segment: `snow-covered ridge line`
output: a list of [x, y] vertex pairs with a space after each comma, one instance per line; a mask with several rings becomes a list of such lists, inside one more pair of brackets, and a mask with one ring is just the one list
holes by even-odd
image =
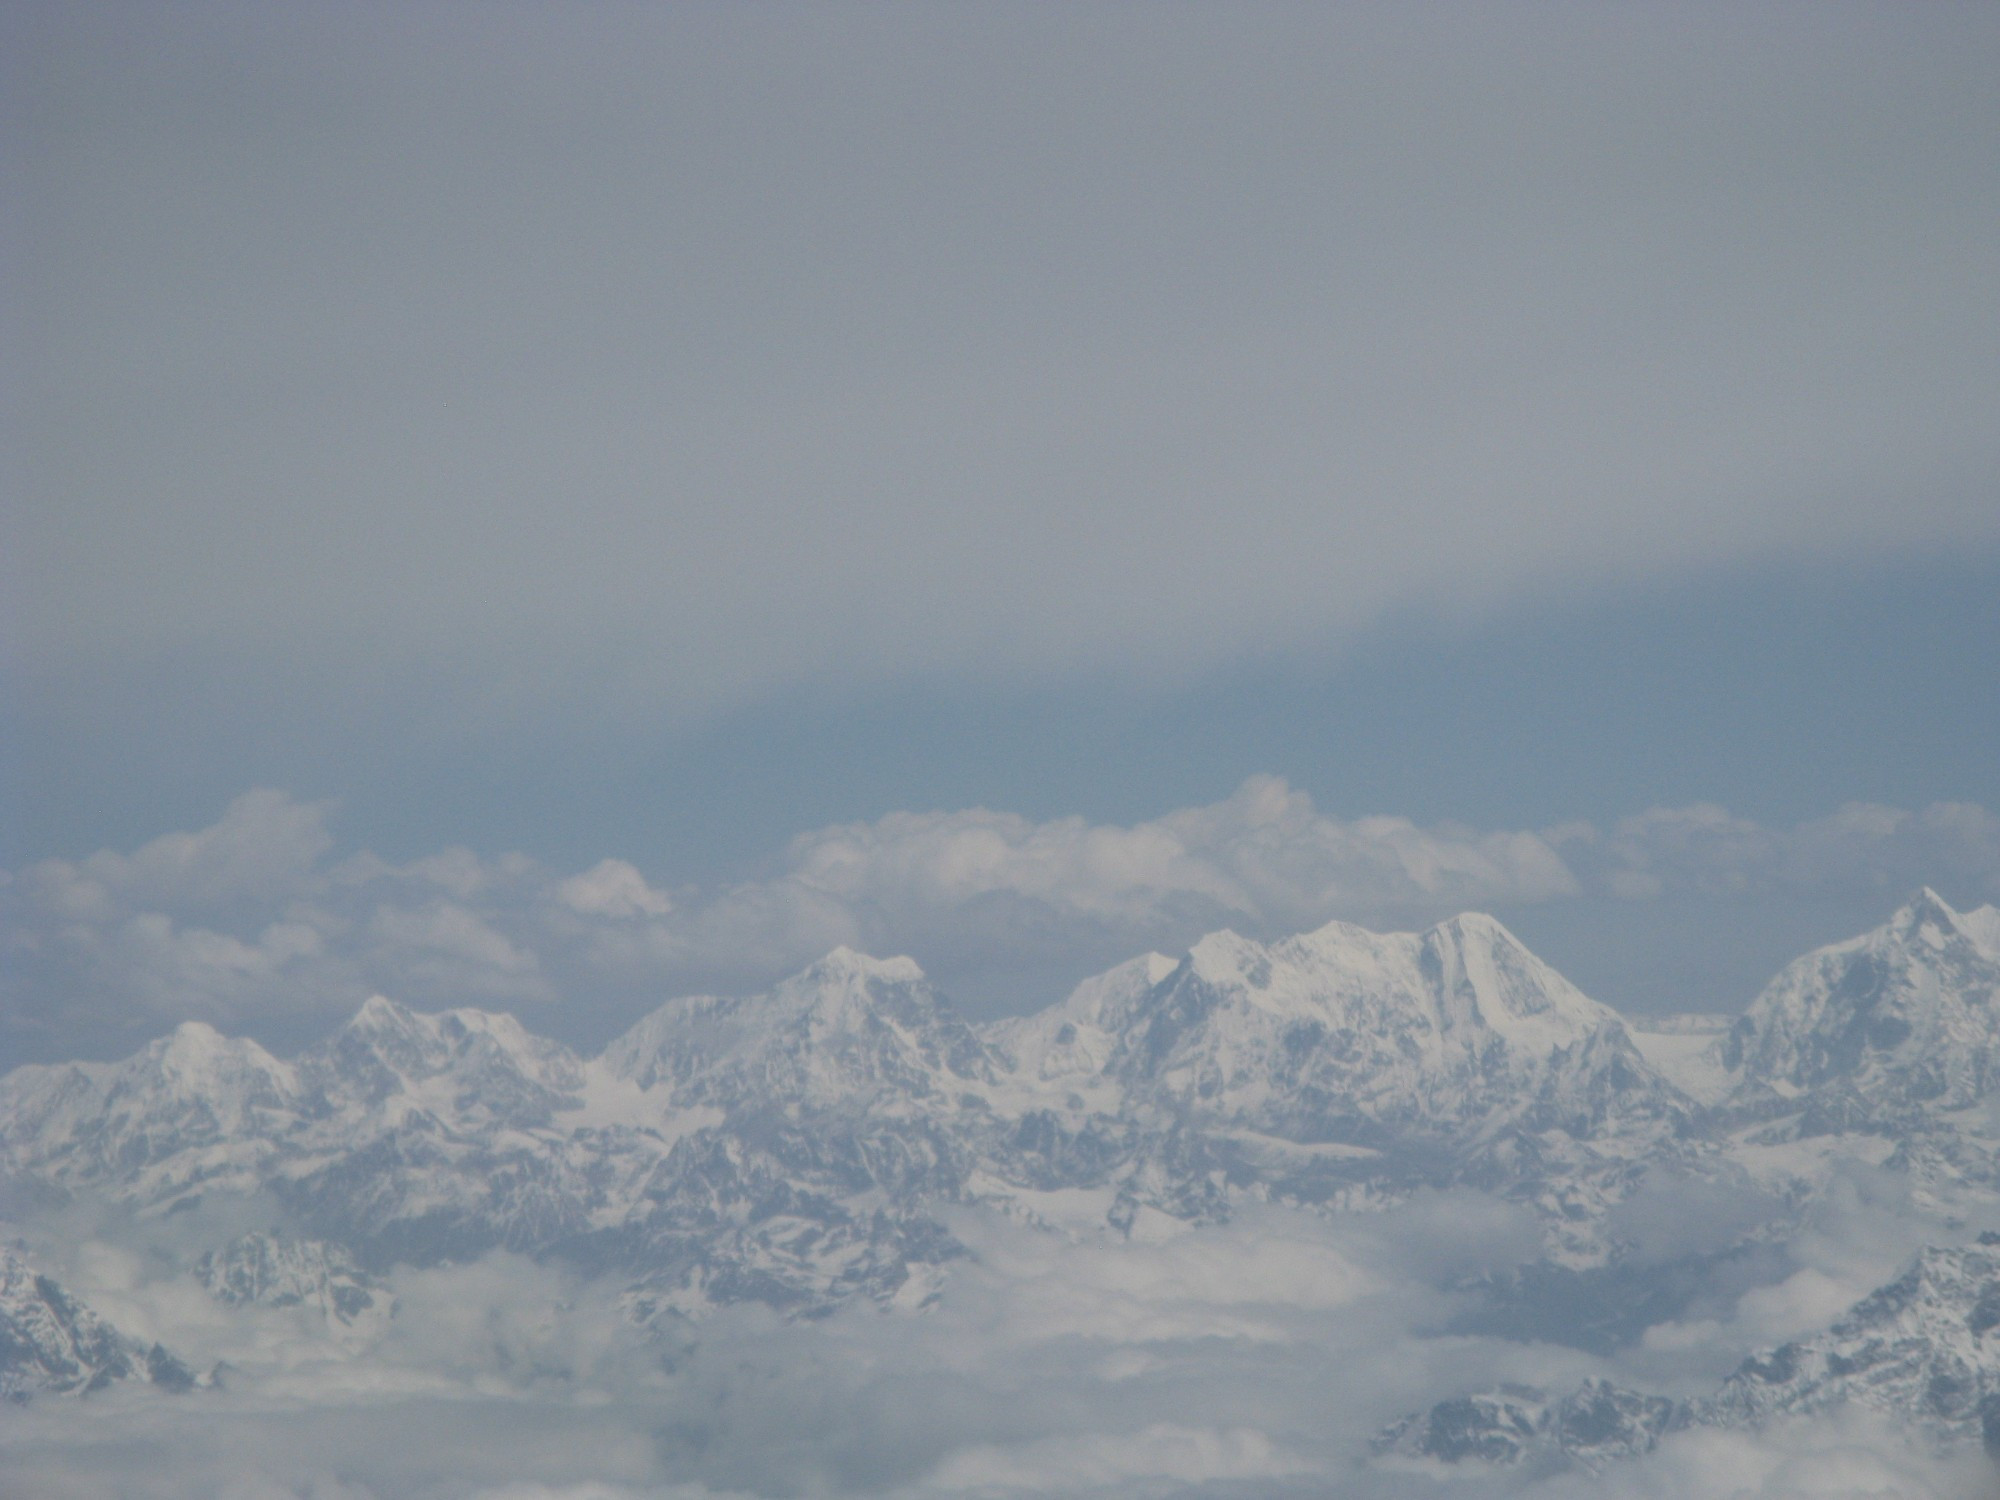
[[1850, 1404], [1896, 1420], [1938, 1452], [1975, 1442], [2000, 1458], [2000, 1233], [1987, 1231], [1965, 1246], [1925, 1246], [1896, 1277], [1849, 1307], [1842, 1316], [1816, 1334], [1754, 1352], [1708, 1396], [1678, 1401], [1589, 1381], [1565, 1397], [1532, 1387], [1507, 1386], [1453, 1398], [1390, 1424], [1373, 1444], [1378, 1461], [1417, 1460], [1502, 1466], [1537, 1463], [1598, 1473], [1610, 1462], [1644, 1455], [1671, 1433], [1693, 1428], [1754, 1429]]
[[1726, 1032], [1638, 1030], [1572, 985], [1492, 918], [1471, 913], [1419, 933], [1378, 934], [1340, 922], [1270, 944], [1219, 931], [1178, 959], [1149, 953], [1094, 978], [1040, 1014], [976, 1027], [959, 1017], [911, 960], [838, 951], [761, 995], [672, 999], [590, 1059], [530, 1032], [511, 1017], [466, 1008], [425, 1016], [377, 996], [335, 1033], [289, 1060], [190, 1022], [119, 1063], [24, 1067], [0, 1080], [0, 1172], [161, 1212], [211, 1194], [271, 1194], [307, 1236], [351, 1253], [358, 1268], [463, 1257], [496, 1245], [628, 1272], [645, 1307], [686, 1312], [745, 1297], [804, 1312], [847, 1297], [918, 1298], [960, 1251], [938, 1214], [949, 1203], [990, 1203], [1035, 1222], [1055, 1192], [1101, 1205], [1102, 1225], [1127, 1232], [1146, 1214], [1189, 1223], [1226, 1217], [1242, 1192], [1310, 1206], [1390, 1199], [1425, 1186], [1472, 1183], [1527, 1205], [1544, 1223], [1548, 1253], [1578, 1265], [1617, 1255], [1607, 1215], [1648, 1171], [1747, 1172], [1737, 1148], [1753, 1133], [1766, 1176], [1787, 1142], [1830, 1129], [1898, 1129], [1926, 1158], [1964, 1164], [1986, 1148], [1956, 1135], [1947, 1151], [1909, 1123], [1983, 1094], [2000, 1070], [2000, 974], [1985, 913], [1959, 915], [1926, 890], [1874, 933], [1800, 959]]
[[[1931, 889], [1920, 890], [1879, 930], [1812, 952], [1787, 967], [1741, 1019], [1715, 1012], [1629, 1018], [1577, 991], [1487, 914], [1467, 913], [1420, 933], [1378, 933], [1341, 922], [1266, 945], [1224, 929], [1203, 938], [1182, 961], [1150, 953], [1083, 982], [1070, 996], [1030, 1015], [967, 1025], [976, 1035], [1011, 1054], [1035, 1049], [1040, 1038], [1069, 1024], [1095, 1022], [1107, 988], [1147, 992], [1187, 965], [1200, 980], [1249, 983], [1260, 1011], [1318, 1020], [1354, 993], [1356, 978], [1400, 979], [1406, 992], [1418, 990], [1406, 971], [1413, 960], [1450, 970], [1434, 991], [1434, 1020], [1440, 1035], [1482, 1026], [1515, 1043], [1561, 1045], [1610, 1020], [1641, 1036], [1704, 1036], [1734, 1027], [1742, 1038], [1781, 1030], [1805, 1004], [1793, 997], [1810, 973], [1883, 947], [1885, 940], [1919, 931], [1935, 949], [1946, 946], [1945, 932], [1990, 963], [2000, 963], [2000, 907], [1955, 912]], [[432, 1072], [440, 1055], [471, 1043], [564, 1072], [577, 1063], [598, 1063], [620, 1077], [643, 1070], [642, 1056], [664, 1036], [719, 1008], [798, 1006], [815, 991], [844, 984], [851, 1001], [872, 980], [925, 985], [922, 968], [910, 957], [875, 958], [842, 946], [767, 994], [753, 997], [683, 996], [667, 1002], [587, 1060], [529, 1031], [510, 1013], [463, 1007], [435, 1013], [414, 1012], [383, 995], [372, 996], [334, 1036], [306, 1051], [308, 1061], [350, 1036], [389, 1035], [404, 1061]], [[228, 1075], [258, 1074], [281, 1096], [300, 1091], [293, 1062], [282, 1061], [248, 1038], [227, 1037], [202, 1021], [183, 1022], [121, 1063], [25, 1064], [0, 1078], [11, 1094], [78, 1095], [93, 1084], [115, 1088], [116, 1075], [149, 1061], [220, 1097], [233, 1093]], [[1507, 990], [1507, 962], [1534, 966], [1526, 1011], [1514, 1008], [1522, 989]], [[1468, 953], [1484, 969], [1470, 978], [1458, 969]], [[1332, 982], [1315, 993], [1314, 979]], [[1478, 1005], [1488, 995], [1503, 1003]]]

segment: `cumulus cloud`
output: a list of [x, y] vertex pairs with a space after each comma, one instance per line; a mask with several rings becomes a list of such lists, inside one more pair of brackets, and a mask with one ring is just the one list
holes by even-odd
[[557, 898], [579, 915], [614, 917], [665, 916], [673, 910], [671, 898], [648, 884], [636, 867], [624, 860], [606, 859], [589, 870], [559, 883], [556, 889]]
[[956, 906], [1002, 894], [1072, 912], [1128, 923], [1150, 921], [1162, 907], [1178, 903], [1240, 914], [1256, 923], [1306, 923], [1333, 910], [1421, 903], [1472, 904], [1538, 900], [1577, 893], [1573, 876], [1547, 841], [1532, 833], [1480, 833], [1458, 827], [1427, 831], [1402, 818], [1375, 817], [1346, 822], [1320, 814], [1309, 797], [1271, 776], [1252, 777], [1230, 800], [1125, 828], [1090, 825], [1078, 817], [1041, 823], [987, 811], [892, 815], [872, 824], [848, 825], [802, 836], [791, 848], [790, 878], [862, 907]]
[[54, 860], [32, 867], [25, 878], [31, 896], [52, 911], [81, 921], [101, 915], [119, 906], [185, 911], [221, 907], [247, 899], [267, 900], [302, 888], [333, 844], [325, 825], [328, 805], [297, 802], [281, 792], [259, 788], [235, 798], [216, 823], [201, 831], [168, 833], [128, 855], [104, 850], [78, 862]]
[[1973, 804], [1940, 804], [1916, 812], [1857, 804], [1789, 829], [1766, 827], [1709, 805], [1650, 809], [1609, 826], [1487, 831], [1387, 817], [1337, 818], [1276, 777], [1253, 777], [1228, 799], [1123, 827], [986, 810], [905, 812], [800, 834], [765, 878], [715, 890], [667, 889], [615, 856], [568, 875], [518, 853], [489, 857], [454, 848], [400, 865], [364, 853], [335, 857], [328, 808], [262, 789], [239, 796], [210, 828], [164, 836], [135, 851], [42, 862], [0, 880], [0, 939], [9, 958], [4, 1048], [49, 1058], [152, 1033], [185, 1018], [306, 1037], [378, 990], [419, 1006], [527, 1007], [541, 1026], [586, 1040], [668, 992], [763, 985], [839, 945], [912, 954], [940, 975], [1013, 975], [1008, 1009], [1047, 1003], [1059, 984], [1148, 948], [1177, 949], [1219, 926], [1272, 937], [1340, 918], [1382, 927], [1420, 925], [1457, 912], [1606, 897], [1635, 902], [1670, 893], [1873, 892], [1886, 904], [1918, 883], [1942, 883], [1961, 900], [2000, 896], [2000, 818]]

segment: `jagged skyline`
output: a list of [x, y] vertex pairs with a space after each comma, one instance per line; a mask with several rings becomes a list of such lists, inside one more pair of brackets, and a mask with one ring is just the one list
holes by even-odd
[[[1705, 1015], [1635, 1026], [1580, 993], [1490, 917], [1467, 913], [1420, 933], [1378, 934], [1340, 922], [1269, 944], [1213, 933], [1178, 959], [1150, 953], [1113, 968], [1043, 1013], [973, 1026], [954, 1016], [912, 961], [838, 950], [761, 996], [671, 1000], [594, 1057], [580, 1057], [499, 1015], [464, 1009], [424, 1016], [376, 996], [333, 1034], [287, 1061], [191, 1021], [119, 1064], [32, 1066], [0, 1078], [0, 1169], [34, 1254], [85, 1280], [83, 1295], [8, 1250], [0, 1261], [1, 1388], [41, 1401], [148, 1386], [198, 1424], [231, 1409], [229, 1393], [317, 1370], [326, 1420], [351, 1420], [421, 1367], [453, 1380], [404, 1330], [432, 1327], [509, 1257], [538, 1265], [622, 1352], [585, 1381], [648, 1389], [647, 1341], [676, 1369], [732, 1347], [746, 1305], [816, 1326], [872, 1303], [911, 1330], [1017, 1281], [1043, 1246], [1095, 1247], [1094, 1296], [1133, 1300], [1143, 1322], [1170, 1315], [1150, 1246], [1203, 1259], [1305, 1254], [1301, 1267], [1266, 1265], [1233, 1294], [1298, 1316], [1383, 1317], [1410, 1295], [1446, 1326], [1398, 1334], [1413, 1355], [1441, 1341], [1457, 1355], [1426, 1377], [1344, 1397], [1331, 1447], [1225, 1437], [1243, 1479], [1350, 1471], [1365, 1493], [1402, 1494], [1406, 1465], [1472, 1466], [1513, 1495], [1573, 1469], [1615, 1483], [1622, 1466], [1689, 1461], [1707, 1443], [1770, 1445], [1803, 1422], [1887, 1420], [1922, 1440], [1910, 1456], [1864, 1445], [1847, 1462], [1900, 1464], [1938, 1496], [2000, 1439], [2000, 1359], [1984, 1347], [2000, 1306], [1999, 1136], [1982, 1104], [2000, 1073], [2000, 907], [1961, 913], [1922, 889], [1878, 928], [1789, 963], [1740, 1020]], [[1891, 1234], [1831, 1275], [1826, 1231], [1869, 1174], [1907, 1181]], [[81, 1255], [63, 1216], [94, 1200], [103, 1242]], [[148, 1247], [138, 1284], [105, 1278], [123, 1243]], [[219, 1310], [191, 1318], [172, 1288], [201, 1285]], [[1422, 1391], [1435, 1406], [1394, 1422], [1395, 1403]], [[1221, 1475], [1190, 1454], [1158, 1472]], [[1466, 1391], [1478, 1367], [1510, 1376], [1500, 1387]], [[1474, 1222], [1482, 1244], [1448, 1248]]]
[[1785, 959], [1874, 919], [1888, 892], [1934, 881], [1969, 906], [2000, 883], [2000, 819], [1973, 803], [1912, 810], [1856, 804], [1788, 828], [1763, 826], [1711, 805], [1654, 809], [1607, 824], [1495, 830], [1330, 815], [1279, 778], [1258, 776], [1225, 801], [1120, 826], [1067, 818], [1038, 821], [991, 809], [905, 814], [799, 834], [777, 865], [736, 883], [670, 885], [626, 859], [605, 858], [570, 872], [518, 853], [490, 856], [450, 847], [400, 865], [340, 841], [338, 808], [265, 791], [241, 795], [208, 827], [165, 835], [134, 850], [39, 862], [0, 879], [0, 940], [14, 956], [0, 985], [0, 1063], [118, 1055], [183, 1016], [244, 1030], [281, 1050], [304, 1044], [374, 991], [421, 1008], [504, 1003], [570, 1046], [592, 1051], [671, 993], [760, 990], [836, 945], [914, 955], [972, 1018], [1039, 1010], [1087, 975], [1146, 947], [1176, 950], [1223, 926], [1263, 939], [1341, 919], [1373, 926], [1425, 926], [1463, 909], [1492, 909], [1593, 993], [1630, 1014], [1741, 1010]]

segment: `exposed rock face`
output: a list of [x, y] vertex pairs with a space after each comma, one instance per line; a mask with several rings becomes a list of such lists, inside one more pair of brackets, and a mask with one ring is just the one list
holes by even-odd
[[2000, 1236], [1988, 1235], [1972, 1246], [1925, 1248], [1901, 1275], [1860, 1302], [1823, 1333], [1755, 1355], [1732, 1374], [1716, 1397], [1698, 1407], [1699, 1420], [1722, 1425], [1762, 1425], [1777, 1417], [1808, 1414], [1848, 1403], [1883, 1412], [1942, 1447], [1973, 1438], [2000, 1453]]
[[1592, 1380], [1560, 1398], [1533, 1387], [1512, 1385], [1441, 1402], [1427, 1411], [1401, 1419], [1379, 1434], [1372, 1448], [1377, 1457], [1428, 1460], [1448, 1464], [1533, 1465], [1551, 1469], [1577, 1468], [1596, 1473], [1609, 1463], [1649, 1452], [1664, 1434], [1689, 1424], [1689, 1411], [1683, 1404]]
[[196, 1384], [194, 1374], [160, 1344], [146, 1345], [120, 1332], [53, 1279], [38, 1273], [16, 1252], [0, 1246], [0, 1397], [21, 1402], [39, 1393], [91, 1393], [118, 1382], [145, 1381], [169, 1390], [185, 1390]]
[[373, 1312], [386, 1312], [391, 1302], [385, 1288], [339, 1247], [322, 1242], [286, 1239], [254, 1231], [202, 1255], [192, 1268], [196, 1278], [219, 1301], [229, 1306], [308, 1307], [336, 1325], [352, 1326]]
[[1691, 1427], [1752, 1429], [1850, 1404], [1880, 1413], [1941, 1450], [1976, 1441], [2000, 1458], [2000, 1235], [1987, 1233], [1971, 1246], [1924, 1248], [1899, 1277], [1872, 1293], [1822, 1333], [1758, 1353], [1745, 1361], [1711, 1397], [1684, 1402], [1622, 1390], [1594, 1380], [1560, 1399], [1533, 1387], [1509, 1386], [1452, 1399], [1389, 1425], [1374, 1442], [1377, 1457], [1596, 1470], [1609, 1460], [1645, 1453], [1668, 1433]]
[[1904, 905], [1885, 926], [1859, 938], [1816, 951], [1793, 962], [1766, 988], [1720, 1046], [1720, 1058], [1742, 1079], [1734, 1102], [1737, 1110], [1805, 1114], [1805, 1129], [1840, 1129], [1859, 1123], [1892, 1123], [1915, 1114], [1961, 1109], [1988, 1095], [2000, 1075], [2000, 924], [1992, 907], [1961, 915], [1926, 888]]

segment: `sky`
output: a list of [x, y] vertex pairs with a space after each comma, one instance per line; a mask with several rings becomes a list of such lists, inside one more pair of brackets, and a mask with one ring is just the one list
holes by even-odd
[[21, 5], [0, 11], [0, 528], [0, 935], [10, 959], [0, 1060], [115, 1051], [184, 1017], [302, 1036], [377, 985], [416, 1000], [536, 1008], [539, 1028], [600, 1042], [664, 988], [761, 985], [835, 940], [903, 948], [981, 1014], [1042, 1005], [1095, 966], [1226, 923], [1268, 934], [1331, 919], [1414, 924], [1483, 904], [1598, 998], [1634, 1011], [1738, 1009], [1786, 958], [1875, 924], [1918, 883], [1965, 907], [2000, 898], [2000, 420], [2000, 14], [1985, 6], [714, 6]]

